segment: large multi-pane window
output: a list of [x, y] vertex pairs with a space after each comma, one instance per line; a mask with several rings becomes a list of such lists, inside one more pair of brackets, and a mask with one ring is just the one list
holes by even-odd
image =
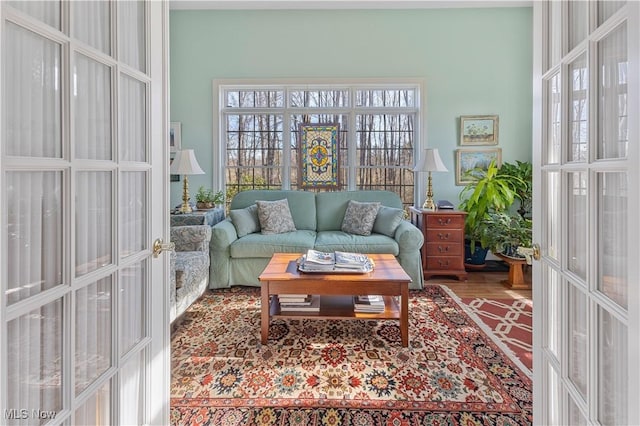
[[339, 125], [339, 190], [376, 189], [396, 192], [407, 206], [414, 204], [414, 177], [411, 169], [415, 163], [414, 154], [418, 146], [420, 107], [420, 85], [416, 83], [386, 83], [382, 85], [361, 84], [301, 85], [297, 84], [259, 85], [227, 84], [218, 86], [220, 99], [220, 136], [224, 146], [224, 183], [229, 201], [238, 191], [250, 189], [301, 189], [299, 178], [298, 140], [299, 126], [304, 123], [320, 124], [330, 123]]

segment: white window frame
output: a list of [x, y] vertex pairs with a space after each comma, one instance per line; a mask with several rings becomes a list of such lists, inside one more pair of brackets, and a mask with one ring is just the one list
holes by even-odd
[[[414, 127], [414, 161], [418, 162], [421, 152], [426, 148], [425, 119], [426, 101], [424, 80], [419, 78], [377, 79], [364, 79], [213, 79], [213, 92], [213, 131], [212, 186], [218, 190], [224, 190], [226, 183], [225, 179], [226, 161], [226, 139], [224, 133], [224, 115], [229, 112], [240, 113], [264, 114], [276, 112], [283, 115], [283, 164], [289, 164], [291, 151], [287, 142], [291, 140], [290, 119], [292, 114], [306, 113], [317, 114], [345, 114], [349, 116], [349, 125], [348, 134], [350, 138], [356, 136], [356, 115], [361, 114], [393, 114], [410, 113], [415, 114], [416, 120]], [[351, 92], [348, 107], [312, 108], [291, 107], [289, 103], [289, 91], [302, 89], [311, 90], [321, 90], [346, 89]], [[224, 95], [226, 90], [282, 90], [285, 94], [285, 106], [276, 108], [226, 108]], [[355, 91], [364, 89], [376, 90], [387, 89], [391, 90], [404, 89], [414, 89], [416, 96], [416, 105], [412, 107], [355, 107]], [[356, 141], [347, 141], [348, 159], [347, 165], [349, 169], [346, 185], [346, 190], [357, 190], [355, 169], [359, 166], [356, 162]], [[415, 179], [413, 201], [416, 206], [418, 194], [425, 192], [424, 183], [419, 179]], [[282, 189], [290, 189], [291, 185], [289, 173], [282, 173]]]

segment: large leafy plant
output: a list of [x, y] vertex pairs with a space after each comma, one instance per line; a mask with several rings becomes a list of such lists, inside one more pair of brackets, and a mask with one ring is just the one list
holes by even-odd
[[462, 190], [459, 196], [461, 201], [459, 209], [468, 213], [465, 220], [465, 237], [471, 241], [472, 251], [478, 241], [484, 248], [488, 247], [483, 243], [483, 235], [485, 242], [489, 241], [485, 235], [489, 229], [482, 223], [490, 218], [490, 213], [503, 212], [509, 209], [515, 200], [517, 185], [521, 183], [519, 177], [504, 173], [500, 173], [500, 168], [493, 160], [486, 169], [476, 168], [468, 172], [466, 176], [472, 180]]

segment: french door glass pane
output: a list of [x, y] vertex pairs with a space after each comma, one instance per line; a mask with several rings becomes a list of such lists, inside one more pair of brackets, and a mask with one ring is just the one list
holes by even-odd
[[562, 421], [560, 405], [561, 397], [561, 390], [559, 378], [557, 372], [551, 365], [547, 365], [547, 388], [548, 392], [546, 396], [547, 400], [547, 420], [541, 424], [554, 425], [561, 425]]
[[118, 14], [118, 26], [119, 30], [118, 45], [119, 59], [134, 68], [142, 72], [146, 72], [146, 51], [145, 47], [146, 43], [145, 36], [145, 1], [133, 1], [129, 0], [117, 2]]
[[568, 174], [568, 238], [567, 242], [568, 246], [568, 269], [576, 274], [583, 279], [586, 279], [588, 222], [587, 217], [588, 206], [587, 201], [587, 172], [573, 172]]
[[120, 373], [120, 420], [119, 424], [126, 425], [136, 425], [143, 424], [144, 413], [145, 407], [144, 403], [145, 397], [144, 392], [145, 372], [145, 354], [143, 350], [140, 354], [131, 357], [122, 367]]
[[600, 0], [597, 2], [598, 20], [598, 25], [602, 24], [627, 2], [623, 0]]
[[62, 210], [63, 190], [63, 171], [34, 172], [13, 171], [6, 173], [7, 219], [8, 240], [7, 245], [7, 303], [10, 305], [63, 283], [63, 214]]
[[603, 309], [599, 307], [598, 312], [598, 396], [598, 419], [602, 425], [627, 425], [627, 401], [628, 347], [627, 340], [628, 330], [623, 324]]
[[569, 119], [570, 123], [568, 139], [570, 146], [568, 156], [570, 161], [586, 161], [588, 153], [587, 147], [588, 141], [588, 73], [586, 57], [584, 53], [571, 63], [568, 70], [569, 82]]
[[76, 276], [81, 276], [112, 263], [112, 173], [107, 171], [83, 171], [76, 174], [76, 204], [75, 219], [76, 229], [75, 240]]
[[568, 425], [575, 426], [587, 426], [588, 422], [574, 401], [569, 396], [568, 419], [569, 417]]
[[112, 287], [112, 277], [110, 276], [86, 286], [76, 291], [75, 296], [75, 358], [76, 362], [75, 371], [75, 390], [77, 395], [81, 392], [111, 366]]
[[119, 294], [120, 344], [120, 355], [126, 354], [131, 348], [145, 337], [145, 331], [144, 314], [147, 308], [145, 302], [146, 293], [147, 271], [146, 262], [142, 262], [137, 264], [123, 269], [120, 274], [119, 285], [120, 289]]
[[625, 158], [627, 154], [628, 140], [627, 113], [627, 72], [628, 68], [627, 53], [627, 25], [624, 23], [598, 43], [598, 137], [597, 154], [599, 158]]
[[146, 187], [146, 172], [122, 172], [121, 177], [119, 214], [120, 216], [120, 256], [125, 257], [138, 252], [146, 247], [146, 202], [147, 198]]
[[111, 384], [110, 381], [106, 383], [81, 406], [74, 414], [74, 424], [79, 425], [84, 425], [107, 426], [114, 424], [111, 420], [110, 404], [111, 398]]
[[598, 289], [622, 307], [627, 309], [627, 299], [628, 279], [627, 275], [628, 263], [628, 243], [627, 239], [628, 229], [627, 219], [628, 215], [627, 202], [627, 174], [620, 172], [598, 173], [598, 208], [597, 234], [598, 240], [597, 248], [598, 252]]
[[562, 38], [562, 2], [551, 1], [547, 3], [548, 11], [548, 27], [549, 31], [547, 57], [547, 70], [559, 63], [562, 55], [562, 46], [561, 42]]
[[34, 33], [11, 23], [7, 23], [5, 27], [6, 40], [2, 47], [7, 49], [3, 56], [10, 59], [5, 61], [4, 102], [8, 107], [3, 110], [7, 117], [3, 122], [6, 126], [4, 137], [7, 155], [16, 156], [61, 158], [62, 154], [61, 119], [61, 46]]
[[588, 33], [588, 11], [589, 3], [583, 0], [571, 0], [568, 2], [569, 28], [569, 51], [570, 51], [586, 38]]
[[103, 160], [112, 160], [111, 107], [111, 68], [78, 53], [76, 57], [76, 64], [73, 77], [73, 96], [76, 118], [74, 122], [75, 154], [76, 158]]
[[561, 82], [560, 73], [555, 73], [550, 79], [546, 81], [547, 109], [547, 128], [546, 141], [547, 163], [552, 164], [556, 164], [560, 162], [561, 158], [561, 122], [562, 118], [561, 101]]
[[111, 53], [111, 32], [110, 25], [111, 21], [110, 10], [110, 3], [107, 1], [96, 0], [86, 1], [76, 1], [69, 2], [72, 13], [72, 35], [76, 38], [99, 50], [107, 55]]
[[575, 385], [582, 397], [586, 399], [587, 391], [588, 363], [588, 301], [586, 295], [571, 284], [568, 289], [569, 306], [568, 325], [568, 374], [569, 378]]
[[61, 14], [61, 1], [41, 0], [43, 1], [27, 1], [23, 0], [13, 1], [14, 0], [8, 2], [10, 6], [11, 6], [48, 25], [60, 30]]
[[550, 171], [548, 172], [543, 172], [543, 182], [545, 182], [546, 210], [547, 215], [544, 215], [547, 255], [559, 261], [561, 235], [560, 230], [561, 215], [560, 208], [561, 191], [560, 174], [556, 171]]
[[561, 307], [561, 294], [560, 277], [557, 271], [549, 267], [545, 267], [546, 272], [545, 289], [544, 296], [547, 308], [546, 316], [549, 320], [545, 322], [544, 345], [555, 357], [560, 362], [560, 343], [561, 333], [560, 329]]
[[45, 424], [48, 419], [38, 419], [31, 416], [34, 411], [52, 412], [60, 412], [63, 404], [62, 376], [63, 332], [64, 319], [62, 299], [57, 299], [14, 320], [8, 322], [7, 351], [7, 385], [9, 390], [7, 394], [7, 407], [25, 410], [31, 422], [15, 419], [13, 421], [3, 416], [3, 421], [7, 421], [9, 425], [38, 424]]
[[146, 138], [147, 134], [146, 111], [146, 84], [126, 75], [122, 74], [120, 78], [120, 112], [119, 116], [120, 136], [120, 142], [119, 144], [121, 160], [142, 162], [146, 162]]

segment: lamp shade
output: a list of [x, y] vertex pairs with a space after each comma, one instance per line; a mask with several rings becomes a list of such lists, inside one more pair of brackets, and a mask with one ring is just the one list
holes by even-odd
[[420, 172], [444, 172], [448, 171], [448, 170], [443, 163], [439, 155], [438, 149], [425, 149], [425, 155], [421, 159], [420, 163], [419, 163], [414, 167], [413, 171]]
[[170, 167], [170, 173], [173, 174], [183, 175], [187, 175], [206, 174], [199, 165], [195, 157], [194, 151], [191, 149], [185, 149], [177, 152], [175, 157]]

